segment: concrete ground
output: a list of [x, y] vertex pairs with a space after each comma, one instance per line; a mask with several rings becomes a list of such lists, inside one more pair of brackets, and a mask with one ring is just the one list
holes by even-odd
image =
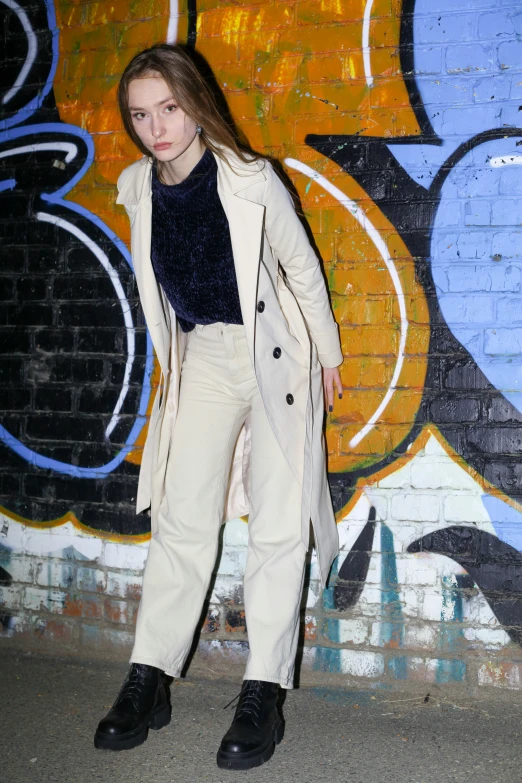
[[189, 679], [172, 684], [173, 718], [169, 726], [158, 732], [150, 732], [147, 743], [133, 750], [118, 753], [94, 750], [92, 736], [97, 723], [112, 703], [128, 667], [122, 665], [94, 663], [85, 665], [6, 651], [4, 647], [0, 664], [0, 780], [4, 783], [91, 783], [98, 780], [104, 783], [227, 783], [244, 779], [250, 783], [459, 783], [522, 783], [521, 694], [487, 691], [479, 699], [460, 695], [454, 690], [433, 689], [425, 702], [427, 688], [406, 693], [344, 690], [329, 688], [302, 688], [289, 693], [284, 706], [287, 734], [270, 762], [250, 772], [223, 772], [215, 764], [216, 749], [233, 716], [233, 707], [222, 709], [239, 691], [239, 683], [221, 679]]

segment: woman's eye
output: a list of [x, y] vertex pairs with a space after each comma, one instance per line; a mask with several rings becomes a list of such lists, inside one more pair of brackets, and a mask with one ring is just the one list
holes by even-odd
[[171, 113], [178, 107], [175, 105], [170, 105], [165, 108], [165, 110], [166, 112]]
[[145, 116], [144, 113], [140, 112], [138, 112], [131, 115], [134, 119], [141, 120]]

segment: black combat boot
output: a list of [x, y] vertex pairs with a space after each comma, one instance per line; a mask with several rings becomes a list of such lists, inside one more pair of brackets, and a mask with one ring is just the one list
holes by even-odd
[[255, 680], [246, 680], [243, 684], [232, 725], [224, 737], [217, 755], [217, 766], [224, 769], [244, 770], [259, 766], [270, 759], [273, 754], [275, 746], [282, 740], [284, 732], [284, 724], [277, 707], [279, 684]]
[[160, 729], [170, 722], [171, 711], [162, 671], [155, 667], [143, 664], [133, 663], [119, 694], [113, 706], [105, 718], [99, 723], [94, 739], [94, 746], [101, 749], [122, 750], [134, 748], [146, 740], [149, 728]]

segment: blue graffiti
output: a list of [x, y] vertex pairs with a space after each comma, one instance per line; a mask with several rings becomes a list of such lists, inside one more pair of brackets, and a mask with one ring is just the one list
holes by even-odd
[[[462, 591], [460, 587], [461, 575], [442, 576], [442, 606], [441, 625], [438, 638], [438, 646], [445, 651], [458, 651], [459, 646], [463, 643], [464, 639], [462, 624], [464, 617], [464, 609]], [[456, 659], [441, 659], [437, 660], [435, 678], [437, 683], [460, 682], [464, 681], [466, 673], [466, 665], [463, 661]]]
[[522, 139], [522, 135], [487, 141], [474, 147], [452, 167], [442, 185], [440, 203], [435, 216], [431, 245], [432, 272], [441, 311], [451, 331], [472, 356], [486, 377], [518, 411], [522, 412], [522, 235], [522, 153], [517, 145]]
[[490, 518], [492, 524], [499, 539], [515, 549], [522, 552], [522, 514], [514, 508], [498, 498], [490, 495], [484, 494], [482, 497], [483, 504]]
[[[49, 212], [42, 210], [31, 216], [33, 220], [53, 223], [57, 229], [82, 242], [87, 253], [94, 255], [108, 273], [121, 305], [128, 339], [134, 340], [134, 327], [130, 309], [116, 271], [111, 265], [105, 252], [91, 235], [93, 226], [107, 238], [109, 245], [114, 247], [132, 270], [131, 256], [123, 242], [100, 218], [81, 206], [65, 198], [67, 194], [84, 176], [94, 161], [94, 145], [90, 134], [81, 128], [63, 123], [37, 123], [16, 127], [27, 121], [40, 107], [52, 88], [58, 59], [58, 29], [52, 0], [45, 0], [48, 27], [51, 34], [51, 57], [46, 66], [48, 73], [42, 77], [40, 64], [40, 78], [29, 78], [38, 63], [38, 40], [27, 12], [17, 3], [7, 5], [17, 17], [27, 37], [27, 53], [25, 62], [12, 88], [4, 94], [3, 103], [6, 110], [10, 101], [20, 90], [33, 88], [26, 86], [35, 84], [36, 93], [10, 117], [0, 122], [0, 159], [14, 159], [20, 155], [52, 150], [65, 154], [65, 162], [73, 161], [78, 156], [79, 144], [86, 148], [86, 155], [81, 165], [72, 177], [53, 192], [38, 193], [41, 205], [49, 204]], [[136, 418], [121, 449], [107, 463], [91, 467], [78, 466], [43, 455], [28, 447], [0, 424], [0, 440], [22, 458], [40, 469], [49, 469], [75, 478], [90, 479], [109, 474], [119, 466], [133, 449], [137, 438], [146, 422], [146, 414], [151, 392], [150, 380], [153, 369], [153, 349], [151, 340], [147, 331], [145, 368]], [[119, 418], [118, 413], [126, 394], [135, 352], [128, 350], [124, 387], [106, 434], [107, 440]], [[0, 193], [17, 188], [17, 177], [10, 176], [0, 182]]]
[[[52, 56], [49, 71], [44, 84], [36, 83], [35, 89], [36, 93], [26, 104], [10, 117], [0, 121], [0, 131], [27, 121], [42, 105], [52, 88], [58, 62], [59, 53], [58, 48], [58, 29], [53, 0], [44, 0], [47, 16], [47, 24], [52, 37]], [[26, 13], [18, 4], [6, 3], [18, 17], [26, 34], [28, 43], [28, 57], [25, 64], [30, 65], [29, 58], [33, 59], [36, 54], [35, 48], [38, 46], [31, 22]], [[25, 75], [27, 78], [30, 74], [30, 68]], [[15, 84], [14, 88], [21, 86]], [[4, 106], [6, 104], [4, 95]]]
[[444, 164], [459, 147], [477, 134], [521, 125], [519, 106], [522, 98], [522, 15], [519, 2], [500, 0], [439, 0], [435, 6], [428, 0], [416, 0], [413, 29], [415, 84], [431, 127], [436, 137], [429, 143], [388, 144], [388, 148], [413, 180], [428, 189]]
[[[402, 648], [404, 641], [404, 620], [399, 592], [396, 555], [393, 533], [387, 525], [381, 522], [381, 610], [383, 618], [380, 625], [380, 643], [385, 647]], [[388, 661], [388, 667], [394, 678], [402, 680], [407, 678], [407, 660], [405, 656], [396, 656]]]

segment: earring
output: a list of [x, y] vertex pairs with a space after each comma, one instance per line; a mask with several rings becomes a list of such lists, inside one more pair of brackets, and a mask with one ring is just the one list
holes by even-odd
[[196, 133], [199, 135], [201, 135], [202, 131], [202, 129], [201, 125], [198, 124], [196, 128]]

